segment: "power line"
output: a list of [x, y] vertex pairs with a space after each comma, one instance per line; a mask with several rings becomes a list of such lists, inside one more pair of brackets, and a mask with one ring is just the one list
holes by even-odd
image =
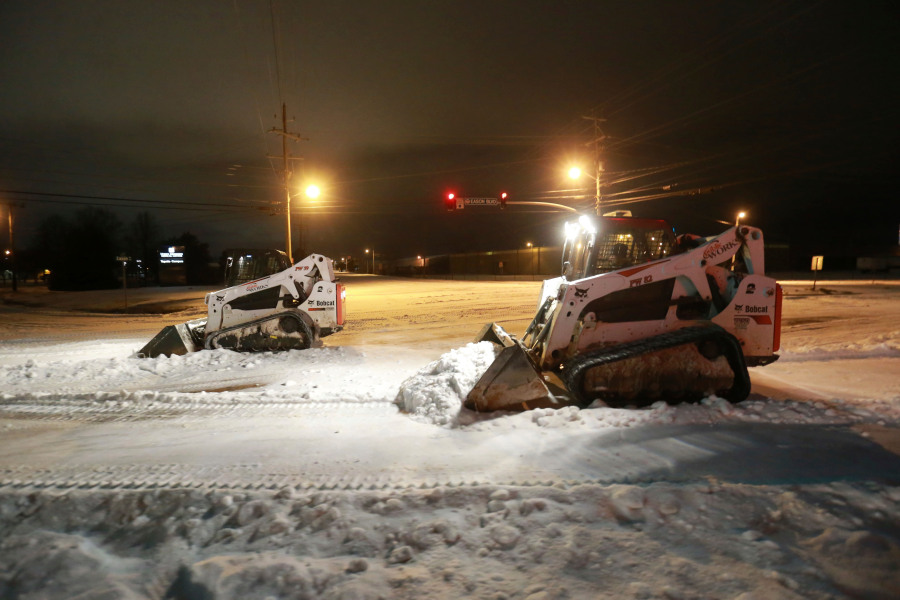
[[[39, 192], [16, 190], [0, 190], [0, 194], [35, 196], [40, 196], [40, 198], [25, 198], [26, 202], [46, 202], [64, 204], [75, 204], [105, 206], [118, 206], [132, 208], [145, 204], [154, 204], [170, 210], [210, 210], [235, 209], [244, 210], [268, 208], [268, 205], [258, 205], [252, 206], [236, 204], [230, 204], [183, 201], [128, 198], [104, 196]], [[91, 200], [96, 202], [87, 202], [83, 200]], [[175, 206], [161, 206], [163, 205], [177, 205]]]

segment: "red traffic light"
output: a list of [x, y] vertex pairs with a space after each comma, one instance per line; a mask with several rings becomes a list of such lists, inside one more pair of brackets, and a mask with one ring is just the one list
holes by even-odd
[[455, 211], [456, 207], [455, 193], [451, 192], [446, 195], [446, 197], [444, 201], [445, 207], [448, 211]]
[[508, 195], [506, 192], [501, 192], [499, 195], [500, 208], [505, 208], [506, 206]]

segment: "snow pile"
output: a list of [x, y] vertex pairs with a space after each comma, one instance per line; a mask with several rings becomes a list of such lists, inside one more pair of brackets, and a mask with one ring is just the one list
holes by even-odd
[[511, 414], [505, 412], [502, 417], [481, 420], [467, 425], [468, 431], [483, 431], [553, 429], [564, 429], [588, 431], [610, 429], [632, 429], [658, 425], [710, 425], [730, 423], [754, 423], [788, 425], [846, 425], [858, 423], [873, 423], [900, 422], [900, 406], [884, 402], [876, 411], [871, 401], [864, 408], [837, 400], [826, 402], [812, 402], [782, 401], [769, 399], [749, 400], [736, 404], [715, 396], [711, 396], [696, 404], [670, 405], [662, 401], [641, 409], [607, 407], [598, 402], [588, 409], [566, 406], [558, 409], [545, 408]]
[[0, 597], [84, 598], [206, 598], [222, 600], [257, 598], [523, 598], [551, 600], [570, 598], [888, 598], [900, 583], [900, 546], [892, 534], [894, 508], [900, 499], [899, 489], [874, 483], [797, 486], [749, 486], [714, 482], [686, 484], [543, 486], [508, 487], [476, 486], [348, 492], [300, 491], [288, 486], [275, 493], [180, 490], [125, 491], [114, 494], [77, 490], [65, 493], [0, 492], [0, 565]]
[[[521, 421], [528, 421], [535, 426], [543, 428], [577, 427], [586, 429], [631, 428], [652, 425], [709, 425], [728, 422], [739, 423], [764, 423], [788, 425], [811, 424], [822, 425], [845, 424], [860, 422], [877, 422], [885, 417], [883, 413], [870, 411], [835, 400], [828, 402], [816, 402], [778, 401], [770, 399], [749, 400], [736, 404], [716, 396], [711, 396], [696, 404], [686, 403], [673, 406], [661, 401], [643, 409], [622, 408], [609, 408], [598, 402], [589, 409], [581, 410], [573, 406], [556, 409], [538, 409], [527, 412]], [[488, 424], [476, 424], [475, 427], [484, 427]], [[528, 426], [523, 422], [519, 422], [520, 427]]]
[[182, 356], [160, 356], [153, 358], [138, 358], [123, 353], [124, 346], [120, 346], [120, 354], [111, 356], [72, 345], [62, 345], [55, 354], [20, 360], [21, 353], [0, 353], [0, 380], [9, 391], [19, 386], [32, 392], [43, 389], [74, 391], [80, 389], [117, 389], [124, 385], [132, 389], [157, 389], [168, 381], [180, 382], [203, 379], [207, 383], [210, 378], [222, 381], [230, 378], [252, 376], [254, 371], [268, 374], [286, 370], [296, 370], [308, 373], [339, 362], [359, 362], [359, 353], [347, 348], [322, 348], [305, 351], [296, 350], [278, 353], [239, 353], [221, 349], [192, 353]]
[[[314, 402], [389, 403], [396, 392], [397, 381], [414, 370], [418, 365], [401, 363], [400, 359], [370, 358], [365, 352], [349, 347], [330, 347], [274, 353], [238, 353], [223, 349], [198, 352], [182, 356], [143, 358], [128, 356], [127, 345], [119, 345], [120, 356], [109, 356], [104, 352], [92, 352], [71, 344], [64, 344], [55, 352], [45, 351], [23, 361], [17, 352], [0, 347], [0, 399], [14, 403], [106, 405], [123, 402], [144, 410], [161, 404], [182, 405], [232, 404], [251, 400], [255, 402], [309, 403]], [[336, 381], [340, 382], [338, 389], [332, 384]]]
[[427, 366], [401, 384], [396, 400], [401, 409], [411, 414], [418, 421], [453, 427], [459, 424], [459, 414], [465, 397], [493, 361], [496, 354], [495, 346], [491, 342], [483, 341], [452, 350]]

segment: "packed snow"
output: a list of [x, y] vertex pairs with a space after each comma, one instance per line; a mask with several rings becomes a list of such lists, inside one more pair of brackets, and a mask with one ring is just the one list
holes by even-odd
[[[900, 589], [900, 301], [900, 285], [850, 282], [813, 291], [806, 283], [787, 284], [782, 359], [752, 373], [754, 393], [739, 405], [712, 396], [697, 404], [657, 404], [642, 410], [569, 407], [475, 416], [461, 402], [496, 354], [490, 342], [471, 343], [481, 324], [498, 318], [513, 333], [522, 330], [534, 311], [539, 282], [434, 282], [348, 277], [348, 328], [313, 350], [252, 354], [220, 350], [142, 360], [133, 355], [162, 325], [200, 316], [192, 306], [204, 289], [144, 290], [131, 294], [132, 312], [118, 311], [115, 293], [55, 294], [38, 288], [1, 296], [0, 329], [0, 598], [528, 598], [896, 598]], [[169, 315], [142, 313], [141, 304], [177, 310]]]
[[401, 384], [397, 399], [400, 408], [418, 420], [444, 426], [458, 425], [463, 400], [495, 358], [497, 352], [495, 346], [491, 342], [483, 341], [449, 351]]

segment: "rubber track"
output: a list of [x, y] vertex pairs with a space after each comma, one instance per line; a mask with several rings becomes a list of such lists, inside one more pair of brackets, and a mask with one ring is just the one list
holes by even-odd
[[[206, 349], [223, 348], [245, 352], [268, 351], [275, 351], [291, 349], [309, 349], [317, 340], [312, 331], [300, 316], [295, 311], [283, 311], [254, 320], [243, 323], [211, 333], [206, 339], [203, 345]], [[279, 320], [283, 317], [289, 317], [295, 319], [302, 334], [302, 338], [295, 338], [288, 336], [278, 339], [289, 340], [288, 346], [281, 348], [259, 347], [241, 347], [245, 336], [252, 336], [252, 331], [256, 326], [266, 323]], [[216, 345], [216, 341], [246, 329], [247, 334], [241, 334], [238, 338], [238, 345], [234, 347], [226, 345]], [[295, 344], [298, 339], [303, 343]]]
[[734, 373], [734, 382], [731, 389], [723, 396], [733, 402], [741, 402], [749, 395], [751, 387], [750, 379], [739, 342], [735, 337], [720, 327], [712, 325], [686, 327], [678, 330], [604, 349], [597, 352], [580, 355], [566, 364], [560, 376], [569, 392], [581, 407], [589, 406], [594, 399], [586, 397], [582, 391], [584, 374], [591, 368], [624, 360], [685, 344], [717, 339]]

